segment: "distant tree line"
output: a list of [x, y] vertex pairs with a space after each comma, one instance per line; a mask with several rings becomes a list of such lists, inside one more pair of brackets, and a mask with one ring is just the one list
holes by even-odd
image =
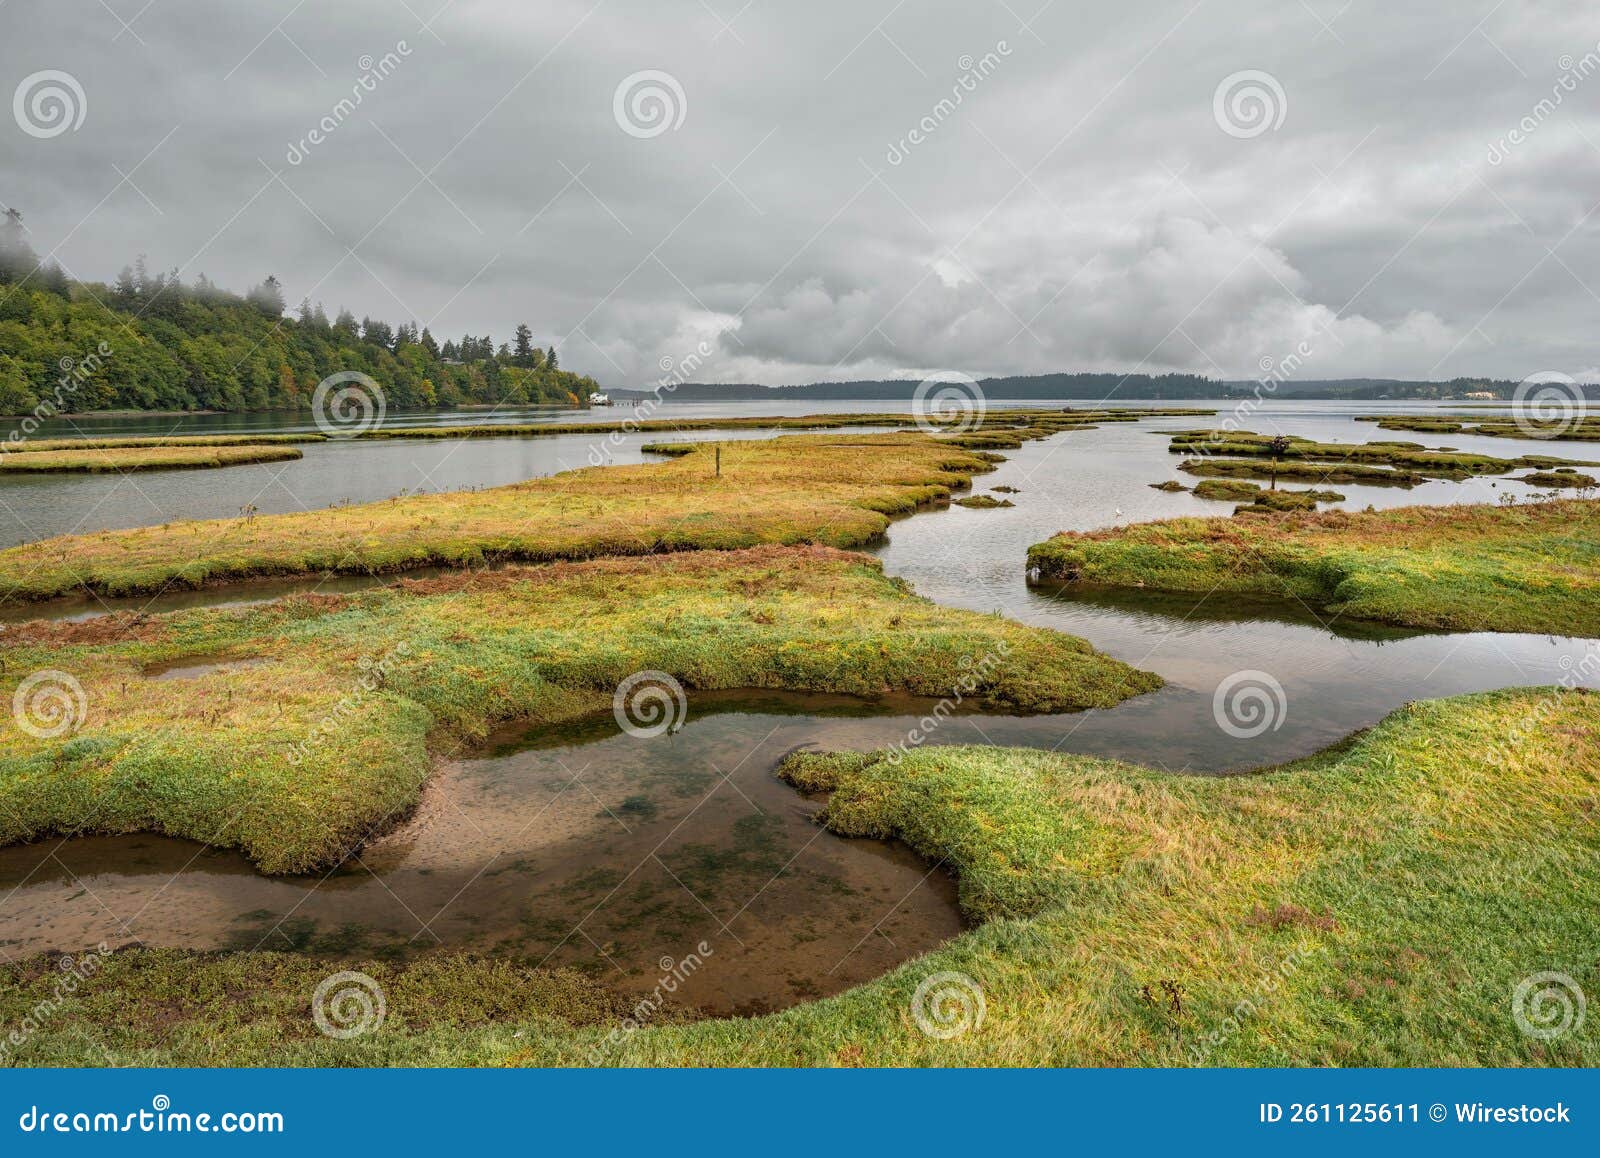
[[473, 334], [439, 343], [427, 328], [356, 317], [342, 308], [331, 321], [321, 305], [302, 300], [293, 317], [286, 316], [283, 288], [272, 275], [242, 296], [219, 289], [202, 274], [190, 285], [177, 272], [151, 272], [142, 256], [108, 284], [72, 281], [55, 263], [42, 264], [26, 241], [20, 212], [9, 208], [0, 220], [0, 415], [31, 412], [41, 399], [61, 396], [61, 375], [106, 342], [112, 352], [87, 374], [80, 370], [62, 410], [253, 411], [308, 408], [318, 382], [337, 371], [366, 372], [383, 387], [390, 410], [481, 404], [576, 405], [599, 386], [590, 378], [561, 370], [554, 348], [539, 349], [528, 326], [518, 325], [511, 345]]
[[[1202, 376], [1180, 373], [1158, 375], [1102, 373], [1057, 373], [1040, 375], [984, 378], [978, 383], [986, 400], [1025, 400], [1188, 399], [1222, 397], [1222, 383]], [[829, 382], [777, 387], [749, 384], [688, 382], [660, 390], [660, 396], [676, 401], [898, 400], [908, 400], [916, 396], [920, 379], [900, 379]], [[613, 396], [630, 398], [654, 392], [612, 389]]]

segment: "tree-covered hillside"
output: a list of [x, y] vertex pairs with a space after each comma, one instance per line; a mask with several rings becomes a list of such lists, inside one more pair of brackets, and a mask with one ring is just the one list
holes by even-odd
[[113, 409], [235, 411], [308, 408], [318, 382], [337, 371], [364, 371], [381, 385], [390, 409], [487, 404], [577, 404], [598, 387], [591, 379], [559, 369], [555, 351], [536, 348], [528, 326], [518, 326], [513, 345], [495, 345], [488, 335], [440, 341], [410, 322], [396, 327], [342, 311], [330, 322], [321, 306], [306, 302], [289, 318], [278, 282], [271, 276], [243, 297], [218, 289], [203, 276], [185, 285], [176, 272], [151, 274], [142, 259], [110, 285], [72, 281], [54, 264], [42, 265], [26, 242], [19, 213], [8, 209], [0, 223], [0, 414]]

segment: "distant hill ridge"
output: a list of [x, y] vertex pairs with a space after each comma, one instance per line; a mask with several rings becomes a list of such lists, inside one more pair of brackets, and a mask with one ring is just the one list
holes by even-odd
[[[1268, 386], [1249, 380], [1225, 380], [1190, 374], [1051, 373], [1042, 375], [990, 377], [978, 381], [986, 400], [1164, 400], [1242, 398], [1251, 396], [1364, 400], [1441, 400], [1470, 401], [1468, 394], [1490, 393], [1498, 400], [1510, 400], [1519, 383], [1513, 380], [1459, 378], [1444, 382], [1386, 379], [1324, 379], [1276, 382]], [[648, 390], [612, 389], [613, 399], [630, 400], [659, 396], [664, 402], [910, 400], [919, 387], [919, 379], [891, 379], [816, 383], [793, 386], [691, 382]], [[1582, 386], [1587, 397], [1600, 400], [1600, 386]]]

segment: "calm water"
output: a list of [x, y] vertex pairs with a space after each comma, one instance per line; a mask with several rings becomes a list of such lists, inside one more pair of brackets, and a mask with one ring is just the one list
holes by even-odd
[[[617, 446], [602, 436], [400, 441], [349, 440], [304, 445], [302, 460], [201, 471], [143, 472], [130, 475], [7, 475], [0, 478], [0, 547], [57, 535], [158, 524], [179, 519], [236, 517], [249, 505], [268, 515], [380, 500], [404, 493], [502, 485], [594, 464], [597, 445], [607, 463], [641, 462], [640, 444], [660, 439], [767, 438], [773, 432], [745, 431], [628, 436]], [[1032, 510], [1053, 509], [1051, 528], [1103, 525], [1190, 513], [1230, 513], [1233, 506], [1150, 490], [1145, 484], [1181, 477], [1163, 439], [1151, 433], [1204, 425], [1232, 414], [1235, 402], [1175, 404], [1218, 408], [1217, 418], [1164, 418], [1061, 435], [1016, 455], [1034, 467]], [[1247, 428], [1347, 442], [1391, 438], [1509, 457], [1534, 451], [1576, 459], [1600, 458], [1600, 444], [1533, 442], [1378, 431], [1374, 424], [1353, 422], [1356, 414], [1428, 412], [1416, 403], [1270, 402], [1244, 420]], [[200, 415], [177, 418], [114, 417], [51, 422], [37, 436], [295, 432], [315, 429], [298, 416]], [[1528, 494], [1528, 487], [1504, 480], [1429, 483], [1414, 489], [1343, 487], [1350, 506], [1493, 501], [1503, 490]], [[688, 419], [910, 410], [909, 403], [867, 402], [669, 404], [653, 416]], [[620, 407], [609, 410], [472, 411], [390, 416], [389, 426], [576, 422], [625, 417], [630, 411]], [[995, 408], [1021, 406], [1057, 409], [1063, 404], [995, 402]], [[1151, 402], [1120, 404], [1125, 407], [1169, 405]]]
[[[442, 943], [588, 969], [626, 991], [649, 990], [666, 958], [680, 959], [703, 940], [714, 950], [684, 999], [712, 1013], [756, 1011], [839, 990], [935, 945], [960, 929], [951, 881], [898, 846], [834, 838], [810, 822], [816, 807], [773, 778], [775, 764], [795, 747], [869, 748], [902, 742], [930, 704], [755, 693], [691, 694], [688, 724], [677, 736], [644, 742], [619, 734], [610, 716], [552, 734], [502, 738], [492, 754], [446, 766], [415, 819], [327, 879], [261, 878], [241, 856], [159, 837], [87, 838], [0, 849], [0, 947], [7, 955], [131, 939], [201, 948], [244, 946], [399, 953]], [[1301, 608], [1147, 595], [1084, 598], [1026, 584], [1025, 548], [1059, 529], [1086, 529], [1181, 514], [1228, 514], [1232, 506], [1154, 490], [1147, 484], [1181, 476], [1160, 432], [1208, 423], [1173, 417], [1070, 433], [1027, 444], [975, 487], [1015, 486], [1014, 508], [975, 512], [955, 507], [897, 521], [877, 551], [887, 569], [937, 601], [1060, 629], [1168, 680], [1168, 688], [1104, 712], [1028, 717], [961, 714], [933, 730], [928, 742], [1020, 745], [1128, 759], [1179, 772], [1216, 774], [1300, 757], [1369, 725], [1405, 702], [1506, 686], [1556, 683], [1593, 644], [1549, 636], [1406, 633], [1319, 616]], [[308, 447], [288, 509], [393, 493], [426, 474], [431, 489], [496, 484], [586, 463], [591, 437], [439, 443], [361, 443]], [[1382, 433], [1351, 418], [1373, 404], [1272, 403], [1250, 418], [1249, 428], [1351, 442], [1387, 437], [1506, 456], [1537, 451], [1580, 459], [1600, 455], [1600, 446]], [[85, 516], [75, 486], [101, 487], [86, 526], [151, 522], [123, 480], [47, 478], [23, 500], [15, 479], [0, 480], [1, 516], [20, 503], [51, 527]], [[1342, 486], [1349, 507], [1489, 501], [1521, 484], [1477, 479], [1401, 489]], [[246, 474], [272, 475], [280, 466], [137, 478], [174, 487], [194, 515], [235, 514]], [[879, 402], [807, 408], [799, 405], [674, 406], [665, 413], [682, 417], [891, 409]], [[276, 596], [295, 584], [262, 584], [160, 600], [153, 608]], [[1243, 671], [1270, 715], [1261, 727], [1215, 696]], [[615, 459], [638, 461], [637, 437]], [[90, 607], [55, 606], [51, 613], [87, 613]]]
[[[341, 504], [375, 502], [402, 494], [500, 486], [588, 466], [634, 464], [646, 460], [639, 447], [649, 442], [774, 438], [771, 431], [734, 430], [626, 435], [613, 440], [603, 435], [574, 435], [495, 439], [351, 440], [302, 444], [302, 459], [197, 471], [138, 472], [131, 474], [7, 474], [0, 478], [0, 548], [56, 535], [155, 525], [181, 519], [237, 518], [248, 505], [262, 514], [294, 513]], [[582, 412], [561, 411], [565, 421], [588, 420]]]

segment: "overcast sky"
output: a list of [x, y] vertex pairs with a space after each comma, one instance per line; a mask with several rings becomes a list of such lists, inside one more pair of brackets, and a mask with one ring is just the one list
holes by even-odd
[[523, 320], [572, 367], [613, 385], [645, 385], [706, 343], [697, 379], [779, 383], [959, 370], [977, 375], [1062, 370], [1180, 370], [1247, 378], [1299, 351], [1302, 377], [1591, 374], [1600, 359], [1600, 9], [1581, 0], [1294, 0], [1089, 3], [1061, 0], [650, 0], [235, 0], [6, 0], [0, 7], [0, 91], [15, 98], [0, 126], [0, 202], [22, 209], [32, 244], [82, 279], [108, 279], [136, 255], [241, 290], [272, 272], [288, 294], [396, 322], [415, 318], [442, 338], [488, 332], [501, 341]]

